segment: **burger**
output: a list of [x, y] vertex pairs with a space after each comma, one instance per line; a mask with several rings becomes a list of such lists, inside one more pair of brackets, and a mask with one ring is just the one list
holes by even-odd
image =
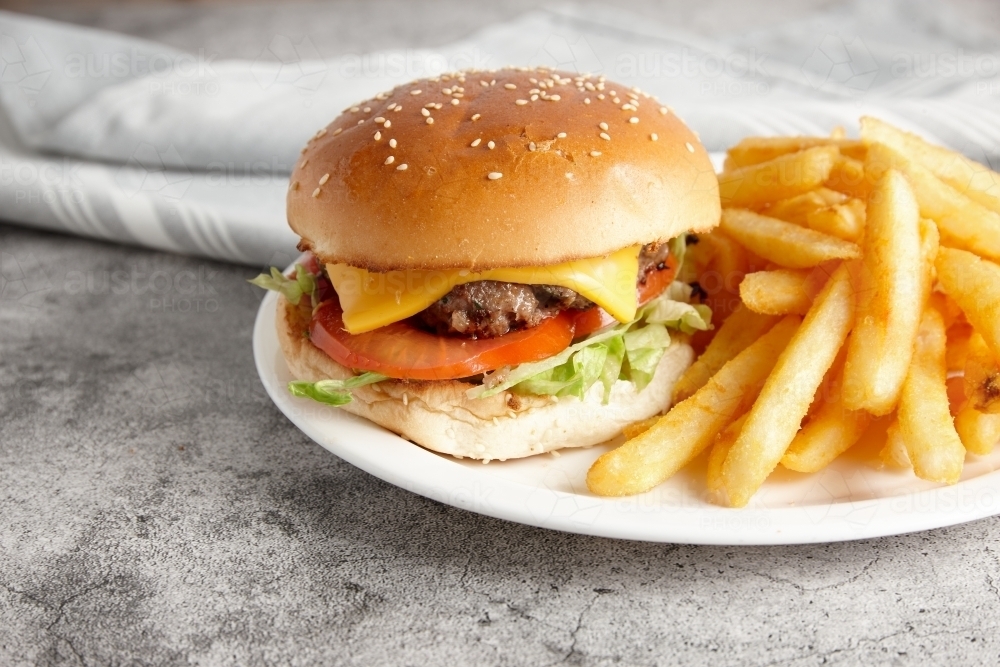
[[708, 156], [695, 135], [671, 110], [646, 93], [594, 76], [544, 69], [513, 68], [489, 71], [466, 71], [413, 81], [351, 107], [309, 140], [291, 175], [287, 199], [288, 224], [301, 238], [302, 260], [286, 275], [275, 269], [251, 282], [278, 291], [277, 324], [281, 347], [295, 381], [288, 386], [292, 394], [360, 415], [428, 449], [458, 457], [502, 460], [602, 442], [669, 407], [671, 386], [694, 358], [688, 335], [710, 327], [710, 311], [692, 300], [692, 287], [676, 279], [689, 233], [712, 229], [721, 217], [717, 180]]

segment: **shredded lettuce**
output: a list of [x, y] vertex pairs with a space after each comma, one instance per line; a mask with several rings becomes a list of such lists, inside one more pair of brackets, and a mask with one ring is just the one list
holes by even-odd
[[604, 388], [604, 402], [609, 401], [611, 389], [618, 379], [632, 381], [640, 391], [648, 385], [663, 354], [672, 343], [669, 329], [690, 333], [711, 328], [711, 312], [707, 307], [673, 300], [678, 298], [689, 299], [692, 292], [687, 285], [675, 283], [668, 290], [642, 308], [633, 322], [616, 325], [575, 344], [553, 357], [495, 372], [506, 374], [494, 376], [503, 380], [494, 384], [487, 381], [466, 391], [469, 398], [484, 398], [508, 390], [524, 394], [583, 397], [594, 383], [600, 381]]
[[315, 382], [299, 381], [289, 382], [288, 389], [291, 394], [298, 397], [306, 397], [322, 403], [339, 407], [352, 401], [351, 390], [386, 380], [388, 376], [373, 372], [367, 372], [360, 375], [342, 380], [323, 380]]
[[275, 267], [270, 267], [270, 274], [262, 273], [248, 282], [262, 288], [278, 292], [294, 305], [298, 305], [303, 295], [309, 295], [315, 307], [316, 277], [300, 264], [295, 264], [296, 274], [295, 278], [289, 278]]

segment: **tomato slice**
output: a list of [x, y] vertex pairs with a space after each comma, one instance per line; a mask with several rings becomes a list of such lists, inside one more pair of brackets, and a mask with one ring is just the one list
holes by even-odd
[[310, 329], [311, 342], [342, 365], [353, 369], [378, 372], [394, 378], [425, 380], [443, 380], [463, 378], [498, 369], [506, 365], [513, 365], [545, 359], [560, 352], [569, 346], [574, 336], [573, 315], [567, 312], [551, 317], [534, 327], [514, 332], [495, 338], [471, 339], [433, 334], [422, 330], [407, 321], [400, 321], [365, 333], [350, 335], [344, 328], [339, 301], [333, 299], [322, 303], [313, 316]]
[[[637, 284], [638, 305], [642, 306], [663, 292], [675, 278], [677, 270], [677, 261], [671, 253], [667, 258], [665, 268], [660, 270], [655, 269], [647, 273], [644, 282]], [[574, 322], [575, 334], [577, 338], [582, 337], [618, 322], [615, 318], [602, 308], [596, 306], [585, 310], [577, 312]]]

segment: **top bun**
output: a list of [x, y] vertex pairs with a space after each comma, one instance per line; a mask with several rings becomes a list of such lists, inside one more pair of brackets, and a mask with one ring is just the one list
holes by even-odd
[[675, 114], [644, 92], [592, 76], [542, 69], [505, 69], [494, 71], [469, 71], [411, 82], [350, 108], [310, 140], [292, 174], [287, 202], [289, 223], [310, 249], [325, 263], [342, 263], [379, 272], [406, 269], [485, 269], [548, 265], [576, 259], [602, 256], [628, 246], [667, 240], [687, 231], [704, 231], [718, 224], [720, 209], [717, 180], [709, 158], [695, 135]]

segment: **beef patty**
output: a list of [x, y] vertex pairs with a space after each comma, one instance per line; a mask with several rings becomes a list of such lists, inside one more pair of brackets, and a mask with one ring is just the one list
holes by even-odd
[[[512, 331], [536, 326], [544, 320], [564, 310], [575, 309], [581, 310], [594, 307], [594, 303], [569, 288], [551, 285], [532, 285], [495, 281], [477, 281], [456, 286], [447, 294], [416, 316], [417, 321], [427, 328], [439, 334], [454, 334], [476, 338], [498, 337]], [[637, 282], [644, 283], [648, 272], [666, 269], [669, 246], [666, 242], [645, 245], [640, 253]]]

